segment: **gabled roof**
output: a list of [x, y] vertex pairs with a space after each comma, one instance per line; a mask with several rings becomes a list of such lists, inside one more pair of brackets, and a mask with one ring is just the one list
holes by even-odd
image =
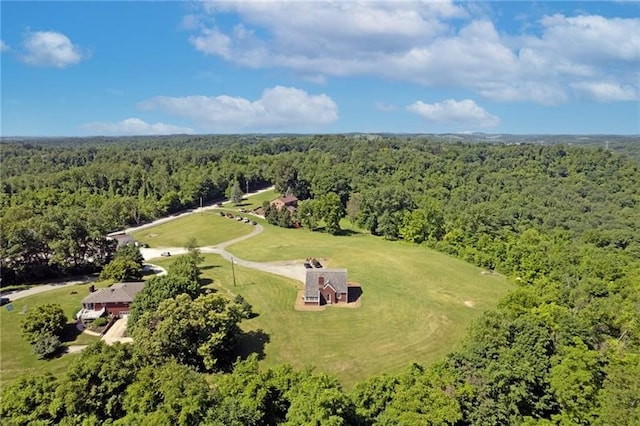
[[145, 282], [125, 282], [114, 284], [108, 288], [98, 290], [90, 294], [82, 300], [81, 304], [90, 303], [131, 303], [136, 295], [136, 294], [140, 292], [144, 286]]
[[293, 204], [297, 202], [299, 200], [293, 195], [284, 195], [273, 201], [279, 201], [283, 203], [284, 205]]
[[348, 293], [347, 280], [347, 269], [331, 269], [319, 268], [317, 269], [306, 269], [305, 292], [305, 298], [310, 297], [317, 297], [319, 288], [318, 283], [320, 277], [324, 277], [324, 282], [323, 289], [330, 285], [337, 293]]

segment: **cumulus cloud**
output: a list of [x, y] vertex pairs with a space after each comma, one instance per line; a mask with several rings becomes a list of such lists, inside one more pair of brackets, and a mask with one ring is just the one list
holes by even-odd
[[448, 99], [441, 102], [430, 104], [418, 101], [408, 106], [407, 110], [417, 114], [423, 118], [426, 122], [441, 124], [452, 124], [456, 126], [462, 126], [466, 128], [481, 128], [494, 127], [499, 124], [499, 118], [490, 114], [478, 105], [473, 100], [467, 99], [460, 101]]
[[[637, 71], [640, 61], [640, 18], [611, 18], [595, 15], [564, 16], [560, 15], [545, 16], [523, 27], [532, 33], [508, 33], [497, 30], [489, 12], [470, 4], [449, 1], [427, 2], [285, 2], [267, 1], [205, 2], [202, 13], [217, 23], [212, 26], [201, 25], [190, 38], [191, 44], [205, 55], [217, 56], [231, 62], [254, 68], [282, 67], [294, 70], [300, 75], [319, 74], [325, 76], [373, 75], [413, 82], [432, 87], [452, 87], [470, 89], [487, 98], [499, 101], [531, 101], [548, 105], [563, 103], [575, 97], [591, 96], [595, 100], [607, 99], [576, 84], [596, 84], [603, 81], [638, 91]], [[226, 28], [214, 16], [225, 13], [238, 13], [241, 22]]]
[[21, 58], [25, 63], [36, 66], [55, 67], [61, 68], [78, 63], [83, 59], [83, 55], [82, 51], [78, 46], [73, 44], [67, 36], [61, 33], [52, 31], [29, 32], [25, 37], [22, 44], [24, 52]]
[[0, 39], [0, 52], [5, 52], [10, 50], [10, 46], [6, 44], [3, 40]]
[[88, 133], [96, 135], [157, 135], [194, 133], [193, 129], [158, 122], [152, 124], [144, 121], [138, 118], [129, 118], [118, 122], [94, 122], [83, 125], [82, 129]]
[[331, 123], [338, 119], [338, 108], [334, 101], [326, 94], [310, 95], [306, 92], [296, 88], [278, 86], [264, 90], [260, 99], [253, 101], [244, 98], [222, 95], [214, 97], [204, 96], [171, 97], [163, 96], [155, 97], [140, 103], [139, 107], [143, 109], [160, 109], [170, 114], [188, 118], [210, 130], [245, 130], [302, 129]]

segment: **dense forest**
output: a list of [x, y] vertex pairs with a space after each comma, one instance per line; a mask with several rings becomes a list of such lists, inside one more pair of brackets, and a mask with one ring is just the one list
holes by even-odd
[[[0, 408], [3, 424], [101, 424], [209, 424], [213, 425], [320, 424], [456, 424], [640, 424], [640, 165], [634, 138], [615, 141], [615, 150], [598, 143], [525, 143], [451, 142], [428, 137], [381, 135], [257, 136], [182, 136], [145, 138], [2, 141], [0, 221], [2, 285], [30, 282], [73, 273], [101, 270], [115, 256], [115, 248], [103, 239], [108, 232], [229, 196], [233, 187], [256, 189], [273, 183], [280, 192], [298, 196], [303, 226], [323, 232], [340, 233], [340, 219], [346, 218], [372, 234], [431, 247], [510, 277], [519, 287], [473, 325], [461, 347], [433, 366], [411, 365], [401, 374], [370, 377], [349, 390], [342, 389], [337, 378], [311, 371], [297, 371], [287, 366], [262, 370], [254, 357], [231, 366], [227, 350], [245, 313], [240, 301], [221, 301], [188, 285], [198, 277], [193, 264], [174, 278], [185, 287], [185, 294], [166, 294], [152, 304], [167, 315], [156, 319], [142, 309], [133, 331], [148, 343], [108, 347], [98, 344], [83, 353], [63, 377], [28, 376], [5, 388]], [[198, 345], [180, 349], [163, 342], [155, 327], [179, 313], [177, 298], [227, 318], [216, 330], [198, 330]], [[166, 277], [156, 283], [160, 289], [172, 280]], [[212, 344], [207, 333], [220, 337]], [[225, 372], [205, 377], [202, 372]]]

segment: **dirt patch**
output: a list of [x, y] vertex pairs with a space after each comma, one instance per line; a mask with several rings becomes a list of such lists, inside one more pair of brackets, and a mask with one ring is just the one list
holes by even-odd
[[293, 308], [298, 311], [324, 311], [326, 308], [326, 304], [325, 306], [311, 305], [305, 305], [303, 298], [304, 294], [304, 290], [298, 290], [295, 303]]
[[147, 234], [148, 239], [149, 238], [153, 238], [159, 235], [156, 233], [149, 233], [151, 234]]
[[464, 305], [468, 307], [473, 308], [475, 306], [475, 302], [471, 300], [466, 300], [465, 302], [464, 300]]
[[75, 353], [80, 352], [88, 346], [89, 345], [71, 345], [67, 347], [67, 353]]

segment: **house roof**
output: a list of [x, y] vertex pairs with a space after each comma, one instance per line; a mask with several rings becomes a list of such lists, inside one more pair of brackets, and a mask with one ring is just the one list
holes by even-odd
[[117, 241], [118, 248], [135, 242], [134, 238], [132, 236], [125, 233], [121, 233], [117, 234], [111, 234], [107, 237]]
[[280, 201], [284, 204], [286, 205], [295, 203], [298, 201], [297, 197], [296, 197], [292, 195], [285, 195], [280, 197], [273, 201]]
[[81, 304], [90, 303], [131, 303], [133, 300], [136, 294], [140, 292], [144, 286], [145, 282], [125, 282], [114, 284], [108, 288], [98, 290], [90, 294], [82, 300]]
[[305, 292], [305, 297], [317, 297], [319, 288], [318, 283], [320, 277], [324, 277], [324, 284], [323, 289], [330, 285], [337, 293], [348, 293], [347, 280], [347, 269], [331, 269], [319, 268], [317, 269], [306, 269]]

